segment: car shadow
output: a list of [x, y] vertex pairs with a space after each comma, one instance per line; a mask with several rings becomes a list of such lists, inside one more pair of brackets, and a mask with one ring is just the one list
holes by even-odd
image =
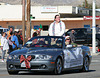
[[[47, 76], [52, 75], [58, 76], [50, 72], [19, 72], [18, 76], [19, 75], [49, 75]], [[63, 71], [62, 74], [59, 75], [70, 74], [83, 73], [88, 73], [86, 72], [81, 72], [78, 70], [72, 70], [68, 71]], [[95, 72], [97, 70], [90, 70], [87, 72]]]
[[52, 75], [56, 75], [50, 72], [19, 72], [18, 76], [19, 75], [49, 75], [47, 76]]
[[[70, 74], [79, 73], [87, 73], [87, 72], [83, 72], [78, 70], [71, 70], [69, 71], [64, 71], [63, 70], [62, 75], [66, 74]], [[97, 70], [89, 70], [88, 72], [94, 72]]]

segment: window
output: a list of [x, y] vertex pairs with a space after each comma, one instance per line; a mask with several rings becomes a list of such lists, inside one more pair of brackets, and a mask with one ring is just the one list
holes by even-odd
[[48, 31], [49, 26], [48, 25], [44, 25], [43, 27], [43, 31]]
[[35, 29], [33, 30], [39, 30], [40, 25], [39, 27], [39, 25], [35, 25], [33, 28]]
[[22, 29], [22, 25], [18, 25], [17, 24], [16, 29]]

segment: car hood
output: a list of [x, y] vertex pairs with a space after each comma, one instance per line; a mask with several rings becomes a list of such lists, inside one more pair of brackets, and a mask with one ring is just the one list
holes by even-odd
[[25, 54], [46, 54], [51, 55], [60, 53], [62, 50], [63, 49], [55, 48], [21, 48], [23, 49], [16, 50], [10, 53], [11, 55], [15, 55], [20, 54], [20, 55]]

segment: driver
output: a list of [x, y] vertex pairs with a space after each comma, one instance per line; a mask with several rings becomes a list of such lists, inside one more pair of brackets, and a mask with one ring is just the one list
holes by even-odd
[[74, 46], [72, 47], [77, 47], [77, 44], [76, 43], [72, 43], [71, 40], [70, 36], [66, 36], [65, 39], [65, 45], [68, 46], [66, 45], [72, 44]]

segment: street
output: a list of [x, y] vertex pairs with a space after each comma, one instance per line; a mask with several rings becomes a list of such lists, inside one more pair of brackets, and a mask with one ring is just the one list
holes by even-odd
[[4, 62], [5, 63], [0, 62], [0, 78], [62, 78], [60, 77], [65, 78], [81, 78], [79, 77], [84, 78], [100, 78], [100, 66], [99, 68], [100, 64], [100, 55], [97, 55], [93, 56], [91, 65], [90, 66], [90, 71], [88, 72], [79, 72], [78, 70], [70, 71], [65, 71], [60, 75], [54, 75], [50, 73], [44, 72], [39, 73], [41, 72], [29, 72], [25, 71], [27, 72], [23, 71], [22, 73], [22, 71], [18, 73], [20, 74], [16, 75], [9, 75], [7, 72], [6, 67], [6, 63]]

